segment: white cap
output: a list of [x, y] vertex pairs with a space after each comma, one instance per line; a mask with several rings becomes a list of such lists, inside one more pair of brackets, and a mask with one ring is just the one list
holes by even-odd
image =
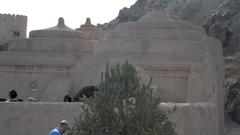
[[60, 125], [66, 124], [64, 125], [66, 125], [66, 129], [69, 130], [70, 128], [69, 129], [69, 125], [68, 121], [64, 120], [63, 119], [60, 123]]

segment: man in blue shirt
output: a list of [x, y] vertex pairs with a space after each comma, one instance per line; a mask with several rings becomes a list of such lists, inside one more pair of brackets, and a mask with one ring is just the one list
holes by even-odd
[[52, 129], [49, 133], [49, 135], [63, 135], [66, 131], [70, 129], [68, 126], [69, 126], [68, 122], [66, 120], [62, 120], [59, 125], [59, 127]]

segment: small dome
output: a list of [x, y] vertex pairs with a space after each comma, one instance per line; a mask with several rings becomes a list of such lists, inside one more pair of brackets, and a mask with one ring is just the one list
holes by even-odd
[[157, 22], [166, 22], [173, 21], [170, 17], [166, 16], [161, 9], [159, 4], [157, 4], [153, 7], [152, 12], [149, 13], [151, 14], [148, 14], [139, 19], [140, 22], [145, 22], [143, 21], [150, 22], [154, 22], [152, 21]]
[[106, 39], [112, 39], [123, 38], [132, 39], [136, 38], [141, 39], [152, 38], [179, 40], [189, 39], [194, 40], [201, 40], [201, 35], [206, 35], [205, 31], [200, 26], [196, 26], [189, 22], [184, 21], [179, 19], [174, 19], [167, 15], [164, 11], [160, 9], [160, 6], [156, 5], [152, 11], [135, 22], [130, 22], [119, 24], [116, 30], [111, 32], [106, 33], [105, 36]]
[[174, 19], [166, 14], [163, 10], [156, 8], [158, 9], [153, 9], [153, 11], [146, 15], [141, 18], [136, 22], [123, 23], [118, 25], [117, 30], [151, 30], [149, 29], [156, 30], [161, 30], [159, 29], [166, 30], [172, 30], [176, 29], [181, 30], [192, 30], [197, 31], [204, 32], [204, 30], [198, 26], [193, 25], [192, 23], [188, 22], [178, 19]]
[[59, 23], [55, 26], [47, 29], [45, 30], [61, 30], [72, 31], [74, 30], [70, 28], [65, 25], [65, 22], [63, 17], [59, 17], [58, 22]]
[[65, 24], [64, 18], [60, 17], [58, 20], [58, 24], [56, 26], [41, 30], [35, 30], [30, 32], [29, 37], [32, 38], [51, 38], [55, 37], [68, 38], [87, 38], [87, 35], [85, 33], [77, 31], [75, 31], [67, 26]]
[[91, 20], [89, 17], [85, 19], [87, 20], [86, 21], [85, 24], [84, 24], [80, 26], [81, 28], [84, 27], [94, 27], [96, 26], [92, 25]]

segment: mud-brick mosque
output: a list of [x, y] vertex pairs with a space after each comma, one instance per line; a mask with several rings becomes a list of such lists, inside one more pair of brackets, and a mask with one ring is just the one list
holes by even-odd
[[216, 39], [208, 37], [202, 27], [200, 27], [166, 14], [156, 5], [152, 12], [135, 22], [120, 23], [114, 31], [103, 31], [100, 27], [92, 25], [89, 17], [85, 23], [75, 30], [66, 26], [63, 18], [59, 18], [57, 25], [47, 29], [31, 31], [28, 38], [26, 38], [27, 16], [0, 15], [0, 39], [11, 39], [7, 42], [2, 42], [0, 54], [0, 97], [7, 97], [10, 89], [17, 89], [20, 97], [26, 99], [33, 96], [39, 102], [35, 103], [16, 103], [18, 104], [4, 103], [0, 103], [0, 124], [1, 134], [6, 135], [12, 135], [14, 134], [25, 135], [35, 134], [40, 135], [47, 134], [50, 128], [55, 126], [59, 119], [67, 119], [72, 122], [75, 116], [81, 113], [79, 103], [62, 103], [63, 98], [66, 94], [73, 95], [77, 93], [79, 89], [88, 86], [93, 86], [99, 84], [101, 72], [105, 70], [107, 61], [112, 65], [119, 63], [123, 63], [127, 60], [137, 68], [144, 80], [153, 78], [153, 85], [157, 88], [154, 92], [154, 96], [159, 96], [164, 102], [160, 105], [161, 109], [166, 112], [171, 120], [176, 123], [176, 130], [179, 135], [223, 135], [224, 131], [223, 109], [224, 103], [224, 92], [222, 84], [224, 79], [223, 58], [221, 43]]

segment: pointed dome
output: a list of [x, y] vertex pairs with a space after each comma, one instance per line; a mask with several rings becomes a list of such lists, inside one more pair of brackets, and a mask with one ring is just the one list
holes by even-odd
[[91, 20], [89, 17], [85, 19], [87, 20], [86, 21], [85, 24], [81, 25], [80, 28], [87, 27], [94, 27], [96, 26], [92, 25]]
[[47, 29], [48, 30], [61, 30], [72, 31], [74, 30], [65, 25], [65, 22], [63, 17], [59, 17], [58, 22], [59, 23], [55, 26]]
[[161, 9], [159, 4], [156, 4], [152, 10], [153, 11], [139, 19], [139, 21], [143, 22], [147, 21], [145, 22], [157, 22], [155, 21], [160, 22], [165, 22], [172, 21], [172, 19], [164, 14], [162, 10]]

